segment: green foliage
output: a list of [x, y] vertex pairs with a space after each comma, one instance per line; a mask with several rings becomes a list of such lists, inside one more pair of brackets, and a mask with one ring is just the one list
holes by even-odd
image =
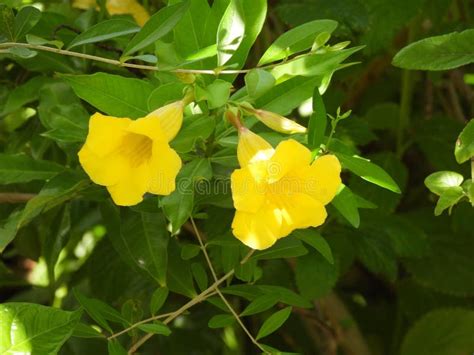
[[[84, 2], [36, 1], [7, 0], [0, 4], [0, 311], [0, 354], [156, 354], [244, 354], [259, 351], [270, 354], [456, 354], [473, 353], [474, 292], [473, 177], [474, 139], [472, 75], [474, 8], [468, 1], [382, 0], [240, 0], [98, 1], [88, 9], [77, 8]], [[274, 146], [290, 138], [309, 148], [313, 160], [329, 154], [341, 161], [341, 183], [332, 201], [324, 201], [327, 216], [321, 225], [296, 229], [265, 250], [251, 250], [234, 236], [235, 190], [230, 177], [240, 167], [236, 151], [242, 124]], [[102, 142], [97, 142], [97, 169], [119, 180], [128, 176], [130, 192], [142, 173], [138, 163], [152, 164], [144, 148], [150, 146], [160, 164], [167, 161], [160, 144], [174, 150], [182, 163], [171, 194], [144, 193], [142, 202], [131, 206], [115, 206], [109, 195], [117, 185], [90, 179], [77, 154], [88, 139], [90, 117], [96, 113], [137, 120], [164, 106], [183, 100], [183, 124], [167, 143], [158, 131], [177, 124], [164, 118], [145, 135], [110, 129], [110, 139], [116, 134], [142, 139], [134, 147], [123, 144], [116, 150], [137, 158], [128, 172], [109, 149], [108, 126]], [[272, 130], [258, 120], [260, 109], [283, 115], [308, 129], [290, 136]], [[274, 217], [291, 225], [293, 202], [285, 206], [271, 193]], [[326, 193], [325, 172], [315, 180], [317, 195]], [[272, 228], [263, 217], [256, 238]], [[300, 170], [285, 178], [301, 183]], [[298, 161], [298, 156], [288, 156], [288, 164]]]

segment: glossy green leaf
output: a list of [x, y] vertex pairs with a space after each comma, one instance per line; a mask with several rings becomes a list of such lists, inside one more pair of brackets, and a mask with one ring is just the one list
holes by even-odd
[[270, 316], [263, 324], [260, 329], [256, 337], [257, 340], [269, 335], [279, 329], [286, 321], [289, 317], [292, 311], [292, 307], [287, 307]]
[[362, 178], [363, 179], [386, 189], [396, 193], [401, 193], [400, 189], [397, 184], [382, 168], [375, 164], [365, 159], [358, 156], [352, 156], [341, 153], [336, 152], [336, 154], [343, 166]]
[[235, 317], [231, 314], [219, 314], [214, 316], [209, 320], [208, 325], [209, 328], [213, 329], [226, 327], [232, 325], [235, 321]]
[[474, 119], [471, 119], [461, 133], [458, 138], [455, 148], [455, 153], [456, 161], [460, 164], [474, 157]]
[[116, 310], [106, 303], [97, 299], [87, 297], [81, 293], [77, 289], [73, 289], [74, 296], [84, 309], [95, 322], [100, 326], [108, 331], [113, 332], [108, 322], [108, 320], [118, 323], [123, 323], [128, 324], [128, 321]]
[[25, 105], [37, 100], [39, 92], [43, 85], [47, 83], [50, 79], [44, 76], [36, 76], [23, 84], [15, 87], [9, 94], [2, 111], [0, 115], [5, 115], [12, 112], [17, 110]]
[[275, 305], [278, 301], [278, 297], [276, 295], [270, 294], [265, 294], [256, 298], [244, 309], [240, 315], [241, 316], [247, 316], [263, 312], [269, 309]]
[[312, 104], [313, 108], [313, 112], [310, 118], [308, 125], [308, 144], [310, 148], [314, 149], [318, 149], [323, 142], [325, 135], [328, 120], [325, 106], [321, 95], [317, 86], [313, 92], [313, 100]]
[[192, 275], [202, 293], [208, 286], [208, 278], [207, 273], [202, 264], [198, 263], [193, 263], [191, 266]]
[[314, 20], [291, 29], [279, 36], [265, 52], [258, 64], [260, 66], [285, 58], [291, 55], [305, 50], [311, 48], [318, 34], [323, 32], [332, 33], [338, 25], [336, 21], [330, 20]]
[[425, 184], [430, 191], [435, 194], [440, 195], [454, 187], [459, 187], [463, 183], [464, 177], [460, 174], [455, 172], [449, 171], [439, 171], [428, 176], [425, 180]]
[[148, 99], [148, 110], [151, 112], [169, 103], [183, 99], [184, 94], [183, 92], [186, 85], [180, 82], [172, 82], [161, 85], [152, 91]]
[[0, 184], [24, 183], [35, 180], [48, 180], [65, 170], [65, 167], [53, 162], [42, 160], [37, 160], [29, 156], [22, 154], [9, 155], [0, 153]]
[[286, 258], [295, 257], [299, 256], [304, 255], [308, 252], [307, 250], [300, 241], [294, 238], [284, 238], [279, 240], [271, 247], [265, 250], [257, 251], [250, 259], [263, 260], [281, 258]]
[[470, 29], [462, 32], [454, 32], [444, 35], [426, 38], [416, 42], [412, 43], [398, 52], [393, 59], [392, 64], [400, 68], [418, 70], [447, 70], [456, 68], [474, 62], [474, 51], [472, 44], [474, 41], [474, 29]]
[[462, 187], [458, 186], [453, 186], [455, 187], [450, 187], [445, 189], [441, 195], [436, 205], [434, 213], [437, 216], [441, 215], [444, 210], [449, 209], [449, 213], [451, 212], [451, 208], [454, 206], [465, 196]]
[[170, 144], [173, 149], [180, 153], [186, 153], [193, 150], [197, 140], [202, 139], [202, 140], [206, 139], [211, 135], [214, 130], [215, 126], [215, 121], [212, 117], [206, 116], [202, 116], [196, 115], [184, 119], [183, 126], [179, 133], [175, 138]]
[[126, 349], [123, 347], [117, 339], [112, 339], [107, 342], [108, 355], [126, 355], [127, 353]]
[[99, 110], [116, 117], [124, 117], [137, 118], [146, 116], [149, 113], [147, 101], [154, 87], [146, 81], [132, 78], [126, 78], [121, 76], [104, 73], [96, 73], [91, 75], [60, 75], [65, 81], [71, 85], [77, 96], [84, 100]]
[[16, 16], [14, 22], [15, 39], [17, 40], [23, 37], [37, 24], [41, 17], [41, 12], [36, 8], [32, 6], [26, 6], [21, 9]]
[[168, 260], [167, 251], [169, 236], [166, 226], [166, 222], [161, 213], [157, 213], [124, 211], [119, 212], [116, 207], [109, 203], [104, 203], [101, 207], [101, 211], [108, 229], [107, 235], [110, 239], [113, 246], [123, 260], [147, 275], [157, 282], [161, 286], [165, 286]]
[[360, 219], [357, 200], [351, 190], [347, 186], [343, 185], [334, 198], [331, 203], [352, 226], [358, 228], [360, 223]]
[[142, 324], [138, 326], [139, 329], [147, 333], [157, 334], [161, 335], [168, 336], [172, 333], [169, 327], [162, 323], [154, 321], [156, 322], [152, 323]]
[[299, 239], [313, 248], [321, 254], [330, 264], [334, 264], [334, 258], [330, 247], [327, 241], [321, 236], [319, 232], [315, 229], [307, 228], [309, 229], [300, 229], [293, 232], [292, 235]]
[[165, 7], [156, 13], [148, 20], [144, 26], [128, 43], [124, 51], [123, 56], [127, 56], [140, 50], [152, 44], [170, 32], [174, 28], [184, 15], [190, 3], [186, 1], [177, 4]]
[[199, 245], [186, 243], [186, 244], [183, 245], [181, 251], [181, 258], [184, 260], [189, 260], [197, 256], [201, 250], [200, 246]]
[[4, 4], [0, 4], [0, 41], [3, 36], [4, 40], [13, 42], [15, 41], [14, 22], [14, 14], [11, 8]]
[[156, 314], [161, 308], [164, 304], [168, 296], [169, 292], [169, 290], [165, 287], [160, 287], [153, 293], [150, 302], [150, 310], [151, 314]]
[[271, 73], [267, 71], [260, 69], [254, 69], [245, 75], [245, 82], [248, 95], [253, 99], [255, 99], [259, 97], [271, 89], [275, 84], [275, 79]]
[[36, 304], [26, 303], [4, 303], [0, 305], [0, 353], [5, 354], [57, 354], [64, 343], [71, 335], [81, 316], [81, 311], [69, 312], [54, 308]]
[[194, 184], [201, 179], [210, 180], [212, 176], [212, 171], [209, 160], [200, 158], [201, 159], [196, 159], [185, 165], [178, 174], [176, 183], [177, 189], [169, 195], [162, 198], [161, 205], [166, 216], [171, 222], [173, 232], [177, 232], [191, 215], [194, 207]]
[[167, 285], [170, 291], [178, 293], [190, 298], [194, 298], [196, 294], [194, 287], [191, 269], [189, 262], [180, 258], [180, 248], [178, 242], [174, 239], [170, 239], [168, 250], [169, 260], [167, 278]]
[[111, 19], [109, 20], [103, 21], [87, 29], [72, 40], [69, 44], [68, 49], [70, 49], [82, 45], [100, 42], [123, 36], [139, 32], [140, 28], [137, 24], [131, 21], [123, 19]]
[[312, 251], [308, 253], [308, 254], [298, 258], [296, 264], [295, 275], [295, 279], [298, 289], [302, 296], [309, 300], [317, 299], [328, 294], [336, 284], [339, 275], [338, 264], [331, 264], [319, 253]]
[[474, 311], [468, 309], [456, 308], [451, 309], [441, 309], [432, 311], [424, 316], [410, 328], [403, 341], [400, 353], [402, 355], [443, 355], [466, 354], [472, 353], [474, 349], [474, 337], [471, 335], [474, 328]]

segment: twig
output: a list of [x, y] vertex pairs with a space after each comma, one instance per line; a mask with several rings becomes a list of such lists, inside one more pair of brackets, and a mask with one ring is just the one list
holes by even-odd
[[12, 193], [6, 192], [8, 193], [0, 193], [0, 203], [25, 203], [27, 202], [36, 196], [36, 194], [24, 193]]
[[[206, 299], [215, 292], [219, 285], [226, 281], [228, 279], [235, 273], [235, 269], [232, 269], [222, 277], [214, 282], [214, 283], [200, 294], [192, 299], [180, 308], [174, 312], [169, 315], [163, 322], [165, 324], [169, 324], [173, 320], [190, 308]], [[155, 334], [151, 333], [148, 333], [131, 346], [128, 352], [128, 355], [134, 354], [140, 346], [141, 346], [147, 341]], [[242, 259], [241, 264], [246, 263], [253, 253], [253, 250], [252, 250]]]
[[[216, 286], [216, 291], [219, 296], [225, 304], [234, 317], [236, 319], [240, 326], [247, 335], [252, 342], [261, 350], [265, 353], [268, 353], [258, 342], [252, 335], [233, 308], [219, 289]], [[217, 275], [211, 261], [206, 249], [199, 231], [192, 217], [190, 219], [196, 236], [199, 242], [200, 246], [210, 270], [213, 277], [217, 282]]]

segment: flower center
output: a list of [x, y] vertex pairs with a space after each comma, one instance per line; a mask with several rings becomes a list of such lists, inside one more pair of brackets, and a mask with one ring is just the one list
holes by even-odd
[[146, 162], [151, 158], [152, 154], [152, 147], [153, 141], [148, 137], [143, 135], [132, 133], [128, 133], [124, 138], [120, 149], [120, 153], [126, 157], [129, 161], [132, 167], [136, 167], [141, 165]]

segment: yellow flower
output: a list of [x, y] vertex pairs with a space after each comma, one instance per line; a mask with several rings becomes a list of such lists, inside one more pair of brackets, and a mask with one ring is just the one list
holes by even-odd
[[287, 236], [294, 230], [300, 228], [316, 227], [324, 223], [327, 214], [324, 206], [333, 199], [341, 183], [340, 175], [341, 167], [337, 158], [331, 154], [320, 157], [311, 164], [311, 152], [304, 146], [292, 139], [281, 142], [275, 149], [262, 138], [243, 127], [240, 131], [237, 154], [241, 168], [234, 171], [231, 176], [231, 185], [234, 204], [236, 211], [232, 225], [234, 235], [245, 244], [254, 249], [265, 249], [271, 246], [280, 238]]
[[84, 145], [78, 154], [80, 163], [93, 182], [99, 185], [106, 186], [114, 201], [117, 205], [128, 206], [137, 204], [143, 200], [143, 195], [147, 192], [159, 195], [167, 195], [175, 190], [175, 179], [182, 165], [180, 157], [168, 144], [176, 135], [181, 127], [183, 119], [183, 102], [179, 101], [162, 107], [143, 118], [135, 120], [106, 116], [96, 112], [90, 119], [88, 136]]
[[268, 127], [278, 132], [291, 134], [296, 133], [306, 133], [306, 128], [296, 122], [278, 114], [269, 111], [261, 110], [254, 110], [253, 112], [256, 117], [263, 123]]
[[[150, 16], [144, 7], [135, 0], [106, 0], [106, 6], [107, 10], [110, 15], [114, 15], [131, 14], [139, 25], [142, 26], [147, 22]], [[88, 9], [92, 7], [97, 7], [96, 0], [74, 0], [73, 7], [81, 9]]]

